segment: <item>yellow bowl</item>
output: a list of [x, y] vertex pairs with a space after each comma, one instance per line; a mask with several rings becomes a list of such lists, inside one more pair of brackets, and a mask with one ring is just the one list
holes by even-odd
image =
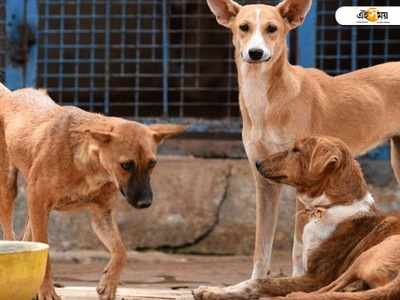
[[46, 269], [48, 253], [48, 244], [28, 242], [4, 241], [0, 241], [0, 300], [31, 300], [38, 291], [43, 281]]

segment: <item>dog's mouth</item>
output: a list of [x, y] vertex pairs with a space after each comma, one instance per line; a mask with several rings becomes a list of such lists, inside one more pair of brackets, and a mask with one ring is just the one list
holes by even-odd
[[247, 63], [255, 65], [264, 63], [269, 62], [272, 58], [273, 57], [268, 57], [268, 58], [260, 60], [246, 60], [244, 59]]
[[284, 175], [279, 175], [281, 176], [268, 176], [267, 178], [274, 181], [281, 181], [287, 179], [288, 177]]
[[260, 172], [263, 177], [271, 181], [276, 182], [282, 182], [288, 179], [289, 178], [285, 175], [269, 175], [265, 174], [262, 172]]
[[245, 62], [249, 64], [251, 64], [255, 65], [269, 62], [272, 58], [272, 55], [268, 56], [269, 57], [263, 56], [259, 58], [252, 58], [246, 55], [241, 51], [240, 53], [241, 59]]

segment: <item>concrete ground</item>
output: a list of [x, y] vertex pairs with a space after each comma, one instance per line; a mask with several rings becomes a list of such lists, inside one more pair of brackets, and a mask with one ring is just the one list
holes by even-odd
[[[202, 285], [230, 285], [248, 279], [250, 275], [252, 263], [251, 257], [243, 256], [209, 256], [187, 255], [175, 255], [156, 252], [130, 252], [128, 264], [125, 269], [122, 278], [121, 287], [140, 288], [156, 288], [189, 289]], [[56, 284], [62, 286], [96, 286], [101, 273], [107, 262], [108, 257], [106, 253], [100, 252], [86, 251], [72, 252], [52, 253], [53, 270]], [[283, 252], [275, 252], [273, 258], [272, 275], [276, 276], [290, 274], [290, 254]]]

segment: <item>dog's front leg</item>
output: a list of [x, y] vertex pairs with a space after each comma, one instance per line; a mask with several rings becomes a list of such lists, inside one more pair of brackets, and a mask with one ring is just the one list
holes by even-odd
[[295, 224], [294, 237], [292, 255], [292, 276], [300, 276], [305, 274], [305, 268], [303, 262], [303, 243], [302, 238], [303, 230], [304, 226], [308, 220], [308, 216], [304, 212], [304, 205], [299, 201], [297, 195], [296, 200], [296, 205]]
[[193, 292], [194, 298], [197, 300], [238, 300], [257, 299], [264, 296], [270, 296], [274, 297], [285, 296], [293, 292], [300, 291], [311, 292], [320, 288], [324, 284], [318, 278], [307, 275], [295, 277], [268, 278], [264, 279], [250, 280], [241, 283], [237, 285], [223, 288], [219, 287], [200, 287]]
[[256, 180], [256, 232], [255, 247], [253, 269], [251, 279], [259, 279], [266, 278], [270, 270], [271, 257], [274, 238], [277, 224], [279, 208], [279, 203], [281, 191], [281, 186], [275, 184], [271, 184], [266, 181], [257, 174], [255, 174]]
[[97, 291], [101, 300], [114, 300], [116, 293], [122, 270], [126, 262], [127, 258], [126, 250], [123, 243], [116, 223], [115, 223], [113, 215], [111, 210], [98, 207], [91, 210], [92, 216], [92, 227], [98, 237], [111, 254], [111, 258], [107, 266], [104, 270], [97, 288]]

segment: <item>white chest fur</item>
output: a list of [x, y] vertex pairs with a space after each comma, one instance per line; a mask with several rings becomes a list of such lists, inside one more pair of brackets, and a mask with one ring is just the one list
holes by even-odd
[[269, 111], [268, 86], [266, 77], [260, 74], [265, 74], [266, 70], [263, 69], [263, 65], [255, 66], [243, 63], [240, 68], [242, 80], [241, 89], [241, 94], [250, 122], [248, 130], [244, 139], [245, 147], [255, 143], [260, 142], [272, 152], [277, 152], [288, 146], [287, 139], [288, 139], [281, 128], [275, 128], [270, 125], [267, 119]]
[[264, 117], [266, 113], [268, 103], [267, 92], [267, 81], [262, 79], [260, 72], [261, 66], [254, 66], [244, 63], [241, 66], [241, 73], [243, 80], [241, 88], [241, 93], [244, 100], [244, 104], [248, 113], [251, 123], [251, 131], [250, 135], [252, 140], [258, 140], [262, 138], [263, 131], [264, 127]]
[[303, 265], [306, 271], [307, 269], [308, 259], [314, 250], [315, 250], [320, 246], [322, 242], [329, 238], [334, 232], [338, 224], [352, 217], [359, 215], [363, 215], [369, 212], [374, 202], [372, 195], [368, 193], [364, 198], [350, 205], [342, 205], [334, 206], [326, 210], [322, 218], [312, 218], [305, 226], [303, 232]]

